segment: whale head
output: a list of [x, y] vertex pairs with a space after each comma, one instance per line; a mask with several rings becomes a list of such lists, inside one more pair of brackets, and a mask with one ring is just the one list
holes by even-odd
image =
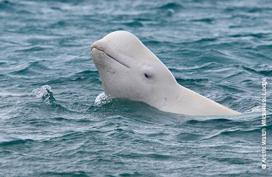
[[116, 31], [109, 34], [92, 44], [91, 49], [92, 58], [98, 70], [102, 83], [106, 95], [112, 98], [120, 98], [143, 102], [163, 111], [168, 112], [191, 115], [239, 115], [240, 113], [217, 103], [197, 93], [178, 84], [171, 72], [168, 69], [135, 35], [125, 31]]
[[155, 105], [163, 103], [167, 98], [166, 94], [167, 90], [177, 84], [175, 78], [165, 65], [132, 33], [125, 31], [117, 31], [110, 33], [101, 39], [95, 42], [91, 46], [91, 50], [92, 58], [97, 68], [102, 82], [102, 86], [106, 94], [112, 98], [122, 98], [131, 100], [144, 102], [150, 105]]

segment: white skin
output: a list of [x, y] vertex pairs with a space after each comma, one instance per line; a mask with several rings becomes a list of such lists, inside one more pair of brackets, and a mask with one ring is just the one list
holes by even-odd
[[211, 100], [197, 93], [178, 84], [176, 80], [170, 71], [135, 35], [125, 31], [116, 31], [107, 35], [103, 38], [93, 43], [91, 50], [93, 60], [98, 70], [105, 93], [112, 98], [120, 98], [143, 102], [158, 109], [163, 111], [181, 114], [205, 116], [210, 115], [239, 115], [240, 113], [230, 109]]

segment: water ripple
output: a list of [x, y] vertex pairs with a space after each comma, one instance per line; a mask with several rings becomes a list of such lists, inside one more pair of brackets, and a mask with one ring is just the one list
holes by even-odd
[[[126, 1], [122, 0], [112, 1], [62, 0], [35, 1], [23, 0], [19, 1], [9, 0], [0, 0], [0, 43], [0, 101], [0, 174], [6, 176], [159, 176], [227, 176], [272, 176], [260, 169], [261, 121], [261, 79], [265, 76], [270, 84], [272, 74], [271, 45], [272, 35], [272, 2], [263, 0], [241, 1], [186, 0], [181, 2], [174, 0], [165, 2], [155, 1]], [[90, 55], [90, 44], [113, 30], [127, 30], [135, 34], [164, 62], [174, 75], [179, 83], [206, 96], [243, 113], [240, 117], [193, 117], [162, 112], [145, 104], [126, 100], [113, 99], [109, 101], [103, 97], [97, 97], [103, 90], [99, 76]], [[271, 98], [271, 90], [268, 83], [267, 91], [267, 164], [271, 164]], [[104, 103], [98, 105], [96, 99]]]

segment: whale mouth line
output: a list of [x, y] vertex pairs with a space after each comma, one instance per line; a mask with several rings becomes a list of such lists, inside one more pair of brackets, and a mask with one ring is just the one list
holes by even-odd
[[128, 68], [130, 68], [130, 66], [129, 66], [123, 62], [122, 62], [117, 59], [113, 57], [109, 54], [107, 53], [103, 50], [99, 49], [95, 47], [91, 48], [94, 49], [95, 49], [101, 52], [102, 52], [107, 56], [113, 60], [124, 66]]

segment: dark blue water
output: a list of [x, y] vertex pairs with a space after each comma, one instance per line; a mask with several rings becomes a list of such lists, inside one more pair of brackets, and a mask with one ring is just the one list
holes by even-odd
[[[271, 176], [272, 160], [271, 82], [272, 72], [272, 2], [267, 0], [235, 1], [191, 0], [181, 1], [130, 1], [123, 0], [113, 1], [61, 0], [57, 1], [1, 0], [0, 7], [0, 176], [34, 177], [39, 176], [167, 176], [184, 177], [207, 176], [215, 177], [222, 176]], [[131, 102], [124, 100], [115, 100], [105, 104], [96, 105], [94, 101], [99, 93], [103, 92], [97, 71], [90, 57], [90, 44], [113, 30], [127, 30], [138, 36], [171, 70], [179, 83], [244, 114], [237, 117], [191, 117], [161, 112], [144, 104]], [[267, 95], [267, 170], [261, 170], [261, 99], [262, 89], [261, 82], [264, 77], [268, 78]]]

